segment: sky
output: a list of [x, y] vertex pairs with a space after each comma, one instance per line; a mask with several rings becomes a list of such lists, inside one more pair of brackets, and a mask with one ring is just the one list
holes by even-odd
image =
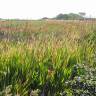
[[16, 18], [21, 19], [39, 19], [43, 17], [50, 17], [48, 18], [54, 17], [60, 13], [73, 13], [84, 12], [88, 15], [86, 16], [96, 17], [96, 0], [0, 0], [0, 18], [9, 19], [7, 18], [12, 19]]

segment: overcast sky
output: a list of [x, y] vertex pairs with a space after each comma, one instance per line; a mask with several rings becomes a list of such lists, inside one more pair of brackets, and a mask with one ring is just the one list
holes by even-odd
[[0, 18], [13, 18], [28, 19], [38, 19], [44, 17], [53, 17], [60, 13], [68, 13], [72, 12], [75, 13], [82, 12], [86, 12], [87, 14], [87, 16], [91, 16], [96, 17], [96, 0], [0, 0]]

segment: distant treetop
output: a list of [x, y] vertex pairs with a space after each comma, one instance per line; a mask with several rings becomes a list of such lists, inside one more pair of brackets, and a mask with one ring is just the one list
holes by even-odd
[[68, 14], [61, 14], [57, 15], [54, 19], [61, 20], [79, 20], [84, 18], [82, 13], [82, 15], [80, 14], [70, 13]]

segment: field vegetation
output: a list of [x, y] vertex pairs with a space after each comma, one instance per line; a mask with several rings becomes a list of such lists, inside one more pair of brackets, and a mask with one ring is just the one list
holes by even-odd
[[0, 96], [96, 96], [96, 21], [86, 20], [67, 20], [69, 21], [63, 20], [40, 20], [36, 21], [26, 20], [1, 20], [0, 23]]

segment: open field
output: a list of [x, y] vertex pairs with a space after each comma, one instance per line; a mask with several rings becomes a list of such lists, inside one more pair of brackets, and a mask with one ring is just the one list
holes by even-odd
[[[96, 21], [70, 21], [50, 20], [45, 20], [31, 21], [24, 20], [26, 21], [12, 20], [7, 20], [3, 21], [0, 21], [0, 96], [96, 96]], [[34, 94], [36, 95], [31, 95]], [[84, 95], [79, 95], [82, 94]]]

